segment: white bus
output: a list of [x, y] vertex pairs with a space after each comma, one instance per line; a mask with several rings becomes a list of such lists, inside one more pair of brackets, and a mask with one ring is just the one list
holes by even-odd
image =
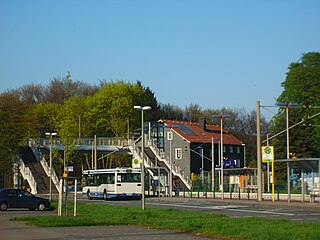
[[142, 195], [141, 182], [141, 169], [121, 168], [114, 169], [109, 169], [87, 170], [83, 171], [83, 175], [84, 185], [82, 191], [82, 196], [89, 199], [96, 198], [101, 198], [105, 200], [109, 199], [118, 198], [134, 198], [141, 199]]

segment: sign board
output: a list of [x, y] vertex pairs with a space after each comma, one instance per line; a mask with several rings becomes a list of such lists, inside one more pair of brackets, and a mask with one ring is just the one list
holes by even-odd
[[262, 149], [262, 162], [267, 163], [273, 162], [274, 160], [274, 150], [273, 146], [263, 146]]
[[140, 168], [141, 167], [140, 162], [138, 159], [133, 159], [132, 162], [132, 168]]
[[73, 165], [69, 165], [68, 167], [67, 165], [67, 172], [73, 172], [74, 168], [74, 166]]
[[173, 132], [169, 131], [171, 132], [167, 132], [167, 140], [171, 141], [172, 139], [173, 141]]

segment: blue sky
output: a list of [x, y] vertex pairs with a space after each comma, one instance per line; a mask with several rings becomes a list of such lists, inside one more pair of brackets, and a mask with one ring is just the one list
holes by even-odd
[[132, 82], [139, 80], [154, 92], [159, 102], [185, 107], [191, 103], [200, 105], [202, 109], [210, 108], [215, 109], [224, 107], [244, 109], [250, 111], [255, 109], [256, 101], [260, 100], [262, 105], [272, 105], [282, 91], [281, 82], [284, 81], [288, 66], [292, 61], [298, 61], [303, 53], [311, 51], [320, 51], [320, 0], [313, 0], [271, 0], [267, 1], [249, 0], [207, 0], [192, 1], [186, 0], [165, 0], [161, 1], [149, 0], [64, 0], [46, 1], [0, 0], [0, 92], [20, 87], [29, 83], [48, 84], [50, 80], [56, 77], [65, 77], [69, 70], [73, 79], [99, 85], [99, 80], [124, 80]]

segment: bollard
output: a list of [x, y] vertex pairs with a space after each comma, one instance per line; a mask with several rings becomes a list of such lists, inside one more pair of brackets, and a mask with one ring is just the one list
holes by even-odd
[[238, 198], [240, 201], [241, 197], [240, 187], [239, 187], [238, 191], [239, 195], [238, 193]]
[[248, 188], [247, 192], [248, 196], [248, 200], [250, 200], [250, 189]]

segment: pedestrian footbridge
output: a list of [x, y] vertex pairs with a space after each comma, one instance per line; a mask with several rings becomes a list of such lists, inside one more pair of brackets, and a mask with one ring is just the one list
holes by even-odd
[[[92, 168], [94, 168], [94, 159], [96, 160], [97, 155], [102, 155], [102, 158], [111, 154], [130, 154], [135, 159], [139, 161], [139, 167], [143, 156], [145, 168], [149, 171], [151, 177], [157, 174], [155, 169], [159, 168], [164, 169], [167, 175], [171, 172], [174, 176], [178, 176], [186, 189], [190, 189], [191, 185], [190, 180], [187, 175], [186, 177], [182, 170], [169, 163], [168, 159], [164, 156], [161, 156], [160, 151], [157, 151], [153, 145], [149, 143], [144, 147], [144, 153], [141, 152], [141, 137], [137, 139], [113, 138], [77, 138], [70, 144], [66, 146], [60, 138], [53, 138], [52, 142], [47, 138], [29, 139], [29, 146], [21, 149], [20, 156], [20, 171], [24, 179], [28, 181], [32, 193], [49, 193], [50, 167], [44, 156], [50, 154], [50, 150], [57, 151], [63, 151], [73, 149], [87, 154], [92, 156]], [[51, 175], [54, 191], [58, 191], [59, 187], [59, 179], [54, 170]], [[168, 177], [162, 182], [162, 186], [169, 186]]]

